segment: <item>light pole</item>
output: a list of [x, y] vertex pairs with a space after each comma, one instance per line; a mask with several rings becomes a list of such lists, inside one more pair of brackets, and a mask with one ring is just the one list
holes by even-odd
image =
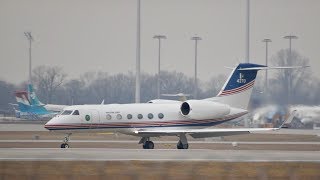
[[33, 38], [31, 34], [31, 32], [24, 32], [24, 33], [27, 38], [29, 42], [29, 84], [32, 84], [31, 76], [32, 64], [32, 60], [31, 51]]
[[246, 9], [247, 7], [246, 16], [246, 32], [245, 30], [246, 36], [246, 53], [245, 62], [248, 63], [250, 62], [250, 0], [246, 0]]
[[201, 37], [195, 36], [190, 39], [195, 41], [195, 68], [194, 83], [194, 99], [198, 98], [197, 97], [197, 92], [198, 94], [197, 90], [198, 86], [197, 81], [197, 45], [199, 40], [202, 40]]
[[157, 98], [160, 99], [160, 67], [161, 51], [161, 39], [166, 39], [166, 36], [164, 35], [156, 35], [152, 38], [157, 39], [158, 39], [159, 46], [158, 47], [158, 71], [157, 86]]
[[[285, 39], [289, 39], [289, 55], [287, 65], [290, 66], [292, 65], [292, 52], [291, 47], [292, 39], [298, 39], [298, 37], [294, 35], [290, 35], [282, 37]], [[291, 96], [292, 80], [291, 75], [293, 74], [291, 73], [287, 73], [288, 75], [288, 88], [287, 99], [287, 103], [290, 104]]]
[[135, 92], [135, 103], [140, 103], [140, 0], [137, 0], [137, 30], [136, 53], [136, 75]]
[[[267, 67], [268, 65], [268, 43], [273, 41], [270, 40], [272, 39], [263, 39], [262, 42], [265, 42], [266, 46], [266, 57], [265, 61]], [[266, 70], [265, 73], [265, 94], [267, 97], [268, 93], [268, 70]]]

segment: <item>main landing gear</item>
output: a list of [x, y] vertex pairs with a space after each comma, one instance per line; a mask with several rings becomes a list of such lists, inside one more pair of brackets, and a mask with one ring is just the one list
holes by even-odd
[[177, 149], [188, 149], [189, 147], [187, 139], [185, 134], [184, 133], [180, 133], [182, 134], [179, 134], [179, 137], [180, 139], [177, 144]]
[[188, 147], [188, 144], [184, 144], [179, 140], [177, 144], [177, 149], [188, 149], [189, 145]]
[[68, 143], [69, 140], [72, 133], [68, 133], [63, 140], [63, 145], [62, 143], [60, 147], [63, 148], [69, 148], [70, 147]]
[[140, 141], [139, 140], [139, 144], [144, 144], [142, 145], [143, 149], [154, 149], [154, 144], [151, 140], [150, 142], [150, 137], [142, 137]]
[[[185, 134], [184, 133], [180, 133], [179, 135], [178, 133], [179, 140], [177, 144], [177, 149], [188, 149], [189, 147], [187, 139]], [[142, 137], [140, 141], [139, 140], [139, 144], [144, 144], [142, 145], [143, 149], [154, 149], [154, 144], [151, 140], [150, 142], [150, 137]]]

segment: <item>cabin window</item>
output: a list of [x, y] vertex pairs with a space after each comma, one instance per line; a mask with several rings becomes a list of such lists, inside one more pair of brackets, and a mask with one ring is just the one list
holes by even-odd
[[153, 117], [154, 117], [152, 113], [149, 113], [148, 116], [149, 119], [153, 119]]
[[79, 115], [79, 111], [77, 110], [75, 110], [72, 115]]
[[66, 110], [62, 112], [61, 115], [69, 115], [73, 112], [70, 110]]
[[121, 114], [117, 114], [116, 117], [119, 121], [120, 120], [122, 119], [122, 115]]
[[107, 114], [106, 117], [107, 120], [111, 120], [112, 116], [109, 114]]
[[160, 119], [164, 118], [164, 114], [163, 113], [159, 113], [158, 116]]
[[143, 115], [142, 114], [138, 114], [137, 118], [138, 116], [138, 119], [142, 119], [143, 117]]
[[132, 115], [130, 114], [128, 114], [127, 117], [127, 119], [132, 119]]

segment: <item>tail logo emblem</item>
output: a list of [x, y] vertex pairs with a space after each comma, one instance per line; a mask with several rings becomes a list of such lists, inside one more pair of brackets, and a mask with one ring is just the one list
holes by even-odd
[[31, 99], [35, 99], [35, 93], [33, 91], [30, 95]]
[[246, 79], [245, 79], [243, 74], [241, 72], [239, 75], [239, 79], [237, 79], [237, 82], [241, 84], [242, 84], [246, 83]]

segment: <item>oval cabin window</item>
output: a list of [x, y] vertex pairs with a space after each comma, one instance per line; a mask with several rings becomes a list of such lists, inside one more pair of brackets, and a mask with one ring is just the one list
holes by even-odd
[[148, 116], [149, 119], [153, 119], [153, 117], [154, 117], [152, 113], [149, 113]]
[[164, 118], [164, 114], [163, 113], [159, 113], [158, 116], [161, 120], [162, 119]]

